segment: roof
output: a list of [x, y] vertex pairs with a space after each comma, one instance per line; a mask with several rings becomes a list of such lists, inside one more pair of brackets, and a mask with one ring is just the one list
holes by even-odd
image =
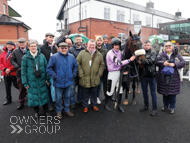
[[[137, 4], [122, 0], [95, 0], [97, 1], [106, 3], [115, 5], [131, 9], [139, 11], [146, 13], [155, 15], [161, 17], [173, 20], [183, 20], [185, 19], [180, 17], [164, 12], [154, 9], [148, 8], [144, 6], [139, 5]], [[62, 19], [63, 14], [63, 10], [65, 5], [68, 0], [64, 0], [64, 1], [61, 7], [57, 16], [57, 19], [60, 20]]]
[[56, 18], [59, 20], [61, 20], [62, 19], [63, 11], [65, 5], [68, 0], [64, 0], [64, 1], [60, 9]]
[[14, 17], [23, 17], [11, 7], [8, 5], [9, 16]]
[[4, 14], [1, 14], [0, 17], [0, 25], [20, 25], [29, 30], [32, 29], [24, 23], [23, 22], [11, 17]]
[[148, 8], [144, 6], [139, 5], [137, 4], [122, 0], [95, 0], [98, 1], [103, 2], [119, 6], [135, 10], [151, 14], [162, 17], [174, 20], [182, 20], [185, 18], [178, 17], [174, 15], [164, 12], [154, 9]]

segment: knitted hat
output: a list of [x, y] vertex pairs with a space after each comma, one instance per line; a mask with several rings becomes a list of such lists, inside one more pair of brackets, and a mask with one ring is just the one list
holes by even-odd
[[15, 43], [13, 41], [9, 41], [5, 44], [9, 44], [15, 46]]
[[105, 34], [103, 34], [102, 38], [104, 39], [105, 38], [109, 39], [107, 35]]
[[97, 40], [101, 39], [103, 42], [103, 38], [101, 36], [97, 36], [95, 41], [97, 42]]

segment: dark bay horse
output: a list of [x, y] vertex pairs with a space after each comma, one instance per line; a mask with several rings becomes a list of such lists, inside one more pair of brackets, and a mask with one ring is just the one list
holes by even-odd
[[[129, 104], [128, 103], [128, 94], [130, 83], [130, 78], [132, 81], [133, 97], [132, 101], [132, 105], [136, 105], [135, 96], [136, 81], [139, 82], [139, 72], [138, 68], [142, 61], [145, 60], [145, 55], [141, 55], [137, 57], [135, 61], [129, 62], [131, 63], [123, 67], [121, 72], [125, 73], [124, 74], [122, 80], [123, 89], [126, 89], [126, 93], [124, 102], [122, 103], [125, 105]], [[129, 36], [125, 45], [125, 48], [123, 52], [123, 60], [128, 59], [130, 59], [131, 56], [134, 55], [135, 51], [142, 49], [142, 43], [140, 39], [141, 29], [138, 34], [132, 34], [131, 30], [129, 33]]]

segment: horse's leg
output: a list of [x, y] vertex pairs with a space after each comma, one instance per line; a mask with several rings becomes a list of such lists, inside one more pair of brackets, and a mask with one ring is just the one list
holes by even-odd
[[123, 102], [124, 105], [128, 105], [128, 97], [129, 85], [127, 85], [125, 91], [126, 89], [125, 94], [125, 100]]
[[132, 87], [133, 91], [133, 96], [132, 105], [136, 105], [135, 96], [135, 90], [136, 86], [135, 83], [136, 79], [134, 77], [133, 79]]
[[131, 89], [130, 82], [130, 77], [129, 80], [129, 88], [128, 93], [131, 93], [130, 87]]
[[137, 89], [136, 93], [140, 94], [140, 92], [139, 81], [137, 77]]

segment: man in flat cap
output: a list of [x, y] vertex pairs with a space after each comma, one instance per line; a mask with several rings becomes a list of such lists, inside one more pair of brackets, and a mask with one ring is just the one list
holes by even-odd
[[103, 37], [103, 44], [104, 46], [108, 51], [112, 49], [112, 47], [110, 43], [108, 43], [109, 38], [108, 37], [106, 34], [103, 34], [102, 39]]
[[[48, 63], [50, 58], [53, 54], [57, 53], [57, 48], [53, 45], [54, 35], [51, 33], [46, 33], [45, 36], [44, 44], [40, 47], [41, 51], [41, 53], [45, 55], [47, 61]], [[51, 90], [49, 86], [49, 96], [50, 100], [49, 105], [49, 111], [53, 111], [54, 110], [52, 96], [54, 95], [51, 95]], [[50, 81], [51, 83], [52, 78]]]
[[63, 42], [59, 44], [59, 52], [51, 57], [48, 63], [46, 72], [53, 80], [53, 84], [55, 88], [56, 94], [56, 108], [57, 118], [61, 120], [62, 118], [62, 112], [61, 114], [62, 108], [62, 97], [64, 93], [64, 108], [65, 114], [69, 116], [69, 117], [73, 117], [75, 115], [70, 111], [69, 107], [70, 103], [70, 96], [71, 86], [73, 83], [73, 79], [76, 77], [77, 73], [77, 69], [78, 67], [77, 62], [74, 56], [68, 52], [68, 44], [64, 42]]
[[190, 56], [190, 51], [188, 49], [188, 45], [186, 43], [184, 46], [184, 49], [180, 51], [181, 56]]
[[27, 49], [27, 45], [26, 40], [25, 38], [20, 38], [19, 37], [18, 42], [19, 47], [12, 52], [12, 55], [10, 60], [12, 65], [17, 69], [17, 83], [19, 90], [19, 101], [20, 105], [16, 108], [19, 110], [22, 110], [20, 109], [24, 108], [25, 99], [26, 95], [26, 88], [25, 90], [23, 83], [22, 85], [21, 76], [21, 65], [22, 57], [24, 56]]
[[5, 105], [10, 104], [12, 101], [11, 90], [11, 86], [13, 82], [14, 87], [17, 88], [18, 88], [17, 85], [16, 70], [14, 66], [12, 65], [10, 61], [11, 55], [14, 49], [16, 49], [15, 44], [13, 41], [9, 41], [5, 44], [7, 45], [3, 48], [3, 52], [0, 55], [0, 69], [2, 72], [2, 74], [4, 77], [6, 92], [6, 101], [2, 104]]

